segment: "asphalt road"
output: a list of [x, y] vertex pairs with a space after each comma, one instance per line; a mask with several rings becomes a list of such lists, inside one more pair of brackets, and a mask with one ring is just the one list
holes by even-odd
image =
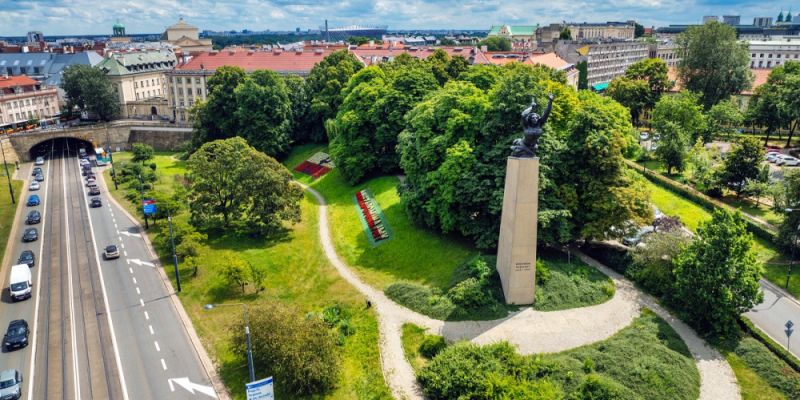
[[[767, 281], [762, 279], [760, 283], [764, 296], [764, 301], [745, 314], [753, 323], [766, 333], [774, 340], [786, 348], [796, 356], [800, 358], [800, 340], [798, 330], [800, 330], [800, 302], [773, 284]], [[785, 331], [785, 323], [790, 320], [794, 322], [794, 332], [787, 338]]]
[[[31, 299], [12, 304], [7, 287], [10, 268], [4, 268], [0, 329], [4, 329], [12, 319], [25, 319], [31, 326], [30, 346], [0, 355], [0, 368], [16, 368], [24, 374], [23, 399], [207, 399], [217, 397], [170, 298], [170, 288], [165, 284], [135, 223], [107, 200], [108, 193], [100, 178], [102, 207], [90, 208], [85, 183], [81, 174], [74, 142], [60, 140], [49, 147], [47, 161], [43, 167], [46, 179], [38, 192], [43, 203], [36, 207], [25, 207], [26, 192], [15, 221], [13, 245], [9, 247], [11, 264], [15, 264], [20, 252], [28, 248], [36, 254], [36, 265], [32, 269], [34, 291]], [[40, 232], [39, 240], [29, 243], [21, 242], [25, 214], [33, 208], [42, 212], [42, 223], [35, 226]], [[103, 260], [102, 250], [108, 244], [118, 244], [122, 256], [115, 260]], [[20, 171], [20, 177], [29, 178], [32, 165], [23, 164]]]

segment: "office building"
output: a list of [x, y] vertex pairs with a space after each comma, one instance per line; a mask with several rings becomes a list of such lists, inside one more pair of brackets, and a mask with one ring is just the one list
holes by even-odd
[[176, 56], [170, 49], [110, 54], [97, 66], [106, 74], [119, 97], [122, 117], [128, 118], [145, 116], [155, 118], [169, 116], [169, 112], [166, 89], [165, 72], [173, 69], [177, 64]]
[[754, 26], [763, 28], [770, 27], [772, 26], [773, 18], [771, 17], [755, 17], [753, 23]]
[[723, 23], [728, 25], [735, 26], [740, 25], [741, 19], [742, 18], [738, 15], [726, 15], [722, 17], [723, 19]]
[[588, 84], [596, 90], [604, 90], [612, 79], [623, 75], [629, 66], [641, 60], [648, 58], [649, 54], [649, 45], [643, 42], [634, 41], [579, 42], [565, 41], [560, 41], [555, 44], [556, 53], [559, 57], [572, 64], [577, 65], [586, 60]]
[[780, 65], [784, 64], [788, 61], [800, 62], [800, 37], [794, 37], [788, 36], [778, 40], [758, 41], [754, 40], [748, 42], [750, 57], [750, 67], [757, 69], [771, 69]]
[[35, 120], [45, 120], [55, 118], [60, 112], [57, 88], [45, 85], [27, 76], [14, 76], [0, 75], [0, 133], [23, 126]]

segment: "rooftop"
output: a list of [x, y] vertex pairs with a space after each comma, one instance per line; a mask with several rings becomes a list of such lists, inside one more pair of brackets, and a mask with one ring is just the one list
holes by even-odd
[[349, 50], [360, 59], [367, 65], [375, 63], [379, 63], [397, 56], [401, 54], [407, 54], [414, 58], [425, 59], [431, 55], [438, 49], [445, 51], [450, 57], [459, 56], [465, 58], [473, 64], [486, 64], [490, 63], [487, 57], [481, 52], [475, 48], [469, 47], [448, 46], [444, 47], [423, 47], [407, 46], [400, 48], [388, 48], [388, 46], [377, 46], [373, 47], [360, 47]]
[[158, 50], [123, 53], [113, 53], [106, 57], [98, 66], [105, 71], [107, 75], [126, 75], [141, 72], [172, 69], [177, 63], [176, 57], [173, 51], [168, 49], [162, 49]]
[[0, 76], [0, 89], [4, 89], [16, 87], [21, 86], [26, 86], [37, 85], [38, 82], [28, 77], [23, 75], [24, 76], [12, 76], [8, 77]]
[[509, 35], [525, 35], [530, 36], [535, 35], [538, 25], [496, 25], [491, 27], [491, 29], [488, 35], [491, 36], [495, 36], [500, 35], [501, 29], [505, 28], [508, 32]]
[[[746, 95], [752, 95], [756, 89], [767, 82], [768, 77], [772, 70], [770, 69], [750, 69], [754, 76], [754, 79], [752, 83], [751, 89], [744, 90], [741, 94]], [[668, 78], [676, 83], [671, 91], [677, 92], [683, 89], [682, 85], [679, 80], [676, 67], [670, 67], [668, 71]]]
[[276, 72], [302, 74], [307, 74], [315, 65], [332, 52], [332, 49], [320, 49], [312, 51], [253, 51], [241, 50], [235, 51], [209, 52], [198, 54], [185, 64], [179, 65], [176, 69], [180, 71], [193, 71], [206, 70], [213, 71], [222, 66], [237, 66], [249, 72], [256, 70], [272, 70]]

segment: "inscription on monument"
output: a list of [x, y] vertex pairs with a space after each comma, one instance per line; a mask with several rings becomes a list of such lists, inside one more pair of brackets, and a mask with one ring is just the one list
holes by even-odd
[[530, 271], [531, 269], [531, 263], [529, 262], [517, 262], [519, 263], [515, 263], [515, 271], [519, 272], [522, 271]]

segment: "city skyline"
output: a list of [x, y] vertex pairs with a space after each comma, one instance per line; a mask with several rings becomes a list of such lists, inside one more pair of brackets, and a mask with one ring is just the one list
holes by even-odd
[[[268, 2], [249, 0], [233, 2], [228, 0], [216, 1], [203, 0], [177, 1], [156, 0], [141, 4], [125, 3], [115, 0], [100, 2], [93, 0], [77, 0], [68, 3], [64, 0], [25, 1], [11, 0], [0, 0], [0, 36], [22, 36], [28, 31], [42, 31], [47, 35], [67, 35], [110, 34], [112, 25], [118, 21], [124, 24], [129, 34], [161, 32], [182, 16], [186, 21], [202, 30], [273, 30], [316, 29], [327, 18], [331, 26], [358, 24], [385, 24], [391, 29], [489, 29], [490, 25], [503, 24], [521, 25], [546, 24], [562, 21], [584, 22], [635, 20], [646, 27], [698, 23], [704, 15], [741, 15], [743, 24], [751, 24], [754, 17], [776, 17], [781, 10], [788, 12], [792, 4], [771, 4], [754, 1], [695, 1], [683, 2], [675, 0], [615, 0], [599, 3], [586, 1], [572, 2], [557, 0], [531, 7], [518, 0], [468, 0], [456, 3], [452, 0], [437, 0], [433, 1], [407, 0], [401, 9], [391, 1], [350, 0], [336, 3], [313, 0], [275, 0]], [[799, 3], [793, 12], [800, 12]], [[579, 13], [590, 9], [592, 14]]]

